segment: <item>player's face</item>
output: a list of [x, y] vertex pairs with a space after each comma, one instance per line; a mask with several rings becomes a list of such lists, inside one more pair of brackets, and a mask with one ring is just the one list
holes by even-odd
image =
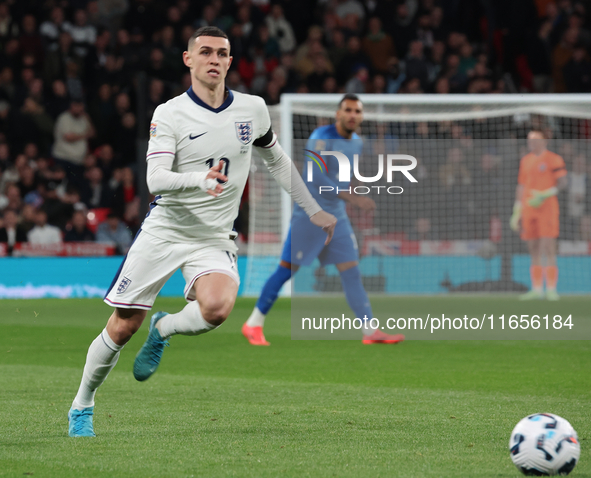
[[537, 131], [531, 131], [528, 135], [527, 139], [528, 145], [528, 149], [532, 152], [538, 154], [542, 152], [546, 149], [547, 141], [544, 137], [542, 133]]
[[232, 61], [230, 54], [230, 45], [228, 40], [220, 37], [202, 36], [196, 38], [195, 42], [189, 50], [184, 52], [183, 59], [186, 66], [190, 68], [192, 77], [201, 83], [211, 88], [223, 83]]
[[357, 130], [363, 119], [363, 106], [360, 101], [350, 100], [344, 100], [336, 114], [336, 119], [342, 129], [346, 131], [350, 134], [356, 130]]

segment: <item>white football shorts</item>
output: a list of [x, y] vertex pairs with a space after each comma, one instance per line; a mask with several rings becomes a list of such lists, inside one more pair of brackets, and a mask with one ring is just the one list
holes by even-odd
[[164, 285], [180, 267], [186, 283], [184, 291], [184, 296], [187, 301], [196, 300], [193, 285], [199, 277], [212, 273], [221, 273], [232, 277], [239, 286], [240, 281], [235, 254], [209, 245], [197, 244], [173, 243], [156, 237], [144, 231], [140, 231], [133, 243], [115, 276], [103, 300], [109, 305], [120, 308], [133, 308], [150, 310], [157, 296]]

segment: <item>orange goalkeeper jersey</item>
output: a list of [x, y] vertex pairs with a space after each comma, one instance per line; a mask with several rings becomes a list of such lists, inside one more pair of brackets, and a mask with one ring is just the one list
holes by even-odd
[[522, 203], [524, 210], [535, 211], [545, 215], [554, 211], [558, 212], [558, 201], [556, 196], [552, 196], [545, 200], [543, 204], [538, 208], [533, 208], [529, 206], [528, 201], [532, 196], [532, 190], [542, 191], [555, 186], [559, 177], [564, 177], [567, 173], [564, 161], [562, 157], [550, 151], [546, 151], [538, 156], [533, 153], [529, 153], [521, 159], [518, 179], [518, 183], [524, 187], [522, 199]]

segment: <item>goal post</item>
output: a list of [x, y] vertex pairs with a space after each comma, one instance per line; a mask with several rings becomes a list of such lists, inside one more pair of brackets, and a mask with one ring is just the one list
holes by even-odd
[[[568, 187], [558, 194], [560, 209], [560, 235], [558, 241], [559, 293], [591, 293], [591, 193], [587, 186], [591, 165], [591, 95], [428, 95], [359, 95], [364, 105], [364, 121], [359, 131], [365, 145], [359, 163], [359, 174], [366, 178], [376, 175], [379, 155], [404, 154], [417, 158], [417, 166], [411, 172], [418, 183], [410, 183], [404, 175], [395, 173], [389, 183], [385, 175], [372, 185], [353, 180], [352, 185], [373, 186], [369, 195], [377, 204], [376, 211], [368, 213], [348, 206], [348, 211], [359, 245], [360, 267], [366, 289], [371, 293], [398, 294], [437, 294], [453, 292], [517, 292], [529, 289], [529, 258], [525, 243], [509, 227], [520, 159], [527, 153], [527, 132], [533, 129], [542, 130], [549, 138], [548, 149], [563, 157], [568, 171]], [[249, 194], [250, 204], [248, 255], [244, 295], [257, 296], [266, 279], [276, 267], [291, 216], [291, 200], [273, 180], [261, 160], [254, 155]], [[274, 128], [284, 149], [303, 173], [306, 161], [302, 150], [311, 132], [319, 126], [332, 123], [342, 95], [306, 94], [284, 94], [280, 105], [270, 108]], [[294, 294], [315, 294], [341, 291], [338, 274], [334, 267], [321, 268], [317, 262], [297, 274], [292, 289]], [[391, 186], [402, 194], [381, 194]]]

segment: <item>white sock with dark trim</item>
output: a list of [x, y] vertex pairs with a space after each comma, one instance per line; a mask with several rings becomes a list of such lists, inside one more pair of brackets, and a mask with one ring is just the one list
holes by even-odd
[[72, 404], [72, 408], [80, 410], [85, 408], [94, 406], [94, 397], [98, 388], [106, 379], [110, 372], [116, 364], [119, 357], [120, 350], [124, 347], [114, 343], [105, 328], [97, 338], [92, 343], [89, 348], [81, 382], [78, 392]]
[[263, 327], [266, 315], [261, 312], [258, 308], [259, 307], [255, 307], [252, 312], [246, 323], [249, 327]]
[[163, 340], [173, 335], [179, 334], [184, 335], [199, 335], [208, 332], [218, 327], [211, 324], [204, 319], [197, 301], [192, 301], [185, 306], [181, 311], [175, 314], [170, 314], [164, 317], [157, 322], [156, 326]]

